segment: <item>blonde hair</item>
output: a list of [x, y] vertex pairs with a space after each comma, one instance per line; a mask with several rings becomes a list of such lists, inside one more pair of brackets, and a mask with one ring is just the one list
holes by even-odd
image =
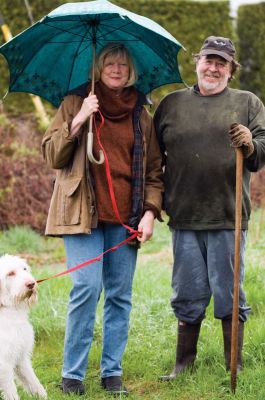
[[123, 44], [115, 43], [110, 43], [104, 46], [96, 58], [95, 65], [95, 82], [99, 81], [104, 65], [106, 58], [110, 58], [113, 60], [120, 58], [125, 59], [128, 65], [129, 69], [129, 76], [128, 81], [125, 87], [133, 86], [137, 79], [137, 73], [133, 61], [129, 52], [127, 48]]

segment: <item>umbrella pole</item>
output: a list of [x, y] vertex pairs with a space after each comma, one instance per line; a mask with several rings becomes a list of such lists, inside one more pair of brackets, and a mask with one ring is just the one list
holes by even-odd
[[[102, 164], [104, 161], [104, 155], [102, 150], [99, 150], [99, 160], [96, 160], [93, 155], [93, 133], [92, 129], [93, 121], [93, 114], [92, 114], [89, 119], [89, 129], [87, 137], [87, 155], [90, 162], [96, 164]], [[94, 94], [95, 84], [95, 68], [96, 48], [96, 42], [93, 42], [93, 54], [92, 61], [91, 82], [91, 94]]]
[[232, 326], [231, 351], [231, 389], [234, 394], [236, 390], [237, 380], [237, 369], [238, 347], [238, 336], [239, 314], [239, 291], [240, 269], [240, 248], [241, 232], [242, 210], [242, 186], [243, 164], [243, 154], [241, 148], [236, 148], [236, 192], [235, 215], [235, 245], [234, 268], [234, 278], [233, 301]]

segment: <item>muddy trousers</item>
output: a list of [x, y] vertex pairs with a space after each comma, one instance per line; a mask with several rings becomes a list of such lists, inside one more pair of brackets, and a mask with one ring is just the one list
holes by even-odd
[[[231, 319], [232, 315], [233, 299], [233, 276], [234, 254], [234, 230], [212, 230], [206, 231], [174, 230], [172, 233], [174, 263], [172, 277], [172, 282], [173, 294], [171, 300], [171, 305], [176, 316], [179, 320], [194, 325], [201, 323], [205, 316], [206, 310], [212, 295], [214, 303], [214, 317], [220, 319]], [[240, 277], [239, 304], [239, 319], [245, 323], [251, 308], [246, 305], [246, 300], [242, 286], [244, 275], [244, 264], [243, 260], [245, 247], [246, 235], [246, 231], [242, 231], [241, 242]]]

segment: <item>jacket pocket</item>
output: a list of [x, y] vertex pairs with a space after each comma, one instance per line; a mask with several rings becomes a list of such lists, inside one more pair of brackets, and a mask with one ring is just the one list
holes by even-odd
[[79, 178], [75, 178], [64, 180], [58, 182], [58, 198], [56, 218], [56, 225], [75, 225], [80, 223], [81, 213], [81, 202], [82, 198], [81, 183], [82, 178], [78, 177]]

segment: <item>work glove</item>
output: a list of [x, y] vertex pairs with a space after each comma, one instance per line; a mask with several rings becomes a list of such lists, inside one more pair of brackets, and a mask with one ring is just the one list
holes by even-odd
[[231, 144], [231, 146], [235, 148], [242, 147], [243, 154], [245, 158], [248, 158], [254, 151], [254, 147], [252, 139], [252, 135], [249, 129], [245, 126], [241, 124], [235, 123], [231, 125], [229, 132]]

